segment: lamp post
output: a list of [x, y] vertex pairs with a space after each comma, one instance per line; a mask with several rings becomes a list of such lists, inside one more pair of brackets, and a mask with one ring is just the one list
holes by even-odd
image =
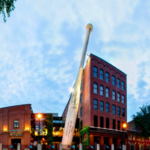
[[40, 121], [42, 117], [43, 116], [39, 113], [38, 115], [37, 113], [37, 118], [39, 122], [39, 130], [38, 134], [39, 138], [39, 142], [37, 143], [41, 144], [40, 137]]
[[123, 145], [125, 145], [125, 131], [127, 128], [127, 123], [123, 123], [122, 126], [124, 130], [124, 138]]

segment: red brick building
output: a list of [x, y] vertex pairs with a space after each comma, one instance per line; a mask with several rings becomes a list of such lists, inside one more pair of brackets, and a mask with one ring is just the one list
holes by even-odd
[[2, 143], [3, 147], [4, 148], [8, 146], [9, 145], [13, 145], [15, 149], [17, 147], [16, 143], [21, 143], [22, 146], [29, 145], [30, 145], [31, 135], [30, 136], [31, 122], [31, 105], [29, 104], [24, 105], [12, 106], [10, 107], [0, 108], [0, 143]]
[[[123, 140], [126, 132], [122, 131], [122, 123], [127, 121], [127, 105], [126, 74], [121, 71], [112, 65], [100, 58], [90, 53], [89, 59], [87, 60], [85, 68], [83, 72], [83, 76], [82, 80], [81, 89], [80, 103], [78, 112], [78, 116], [82, 122], [82, 129], [86, 126], [90, 126], [90, 145], [96, 146], [94, 145], [100, 142], [101, 148], [105, 144], [110, 147], [113, 142], [115, 147], [119, 146]], [[62, 116], [66, 116], [67, 111], [68, 107], [68, 103], [62, 115]], [[127, 145], [127, 138], [126, 143]]]
[[133, 120], [132, 122], [131, 120], [128, 124], [127, 132], [128, 140], [127, 149], [130, 150], [150, 150], [150, 137], [148, 138], [138, 136], [137, 132], [139, 132], [135, 129], [134, 124]]

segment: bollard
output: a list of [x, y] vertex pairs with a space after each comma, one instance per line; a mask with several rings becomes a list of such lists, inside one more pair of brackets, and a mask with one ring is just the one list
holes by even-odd
[[126, 145], [122, 145], [122, 150], [126, 150]]
[[2, 150], [2, 143], [0, 143], [0, 150]]
[[42, 150], [42, 148], [41, 144], [38, 143], [37, 148], [37, 150]]
[[20, 143], [17, 143], [17, 150], [20, 150]]
[[59, 146], [59, 150], [62, 150], [62, 144], [60, 142]]
[[114, 150], [114, 144], [111, 145], [111, 150]]
[[79, 146], [79, 150], [82, 150], [82, 143], [80, 143]]
[[97, 150], [100, 150], [100, 144], [97, 144]]

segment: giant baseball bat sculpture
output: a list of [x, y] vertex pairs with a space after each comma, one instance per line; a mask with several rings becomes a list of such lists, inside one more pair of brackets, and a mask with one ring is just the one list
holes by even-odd
[[73, 136], [76, 120], [79, 103], [80, 93], [81, 80], [82, 80], [83, 67], [86, 54], [87, 48], [88, 43], [90, 34], [92, 32], [93, 28], [91, 24], [88, 24], [86, 27], [87, 30], [85, 43], [84, 46], [81, 59], [80, 65], [77, 77], [74, 87], [74, 91], [73, 91], [71, 96], [69, 105], [66, 119], [65, 123], [64, 134], [63, 132], [62, 143], [62, 149], [65, 150], [69, 150], [71, 148], [71, 144], [72, 142]]

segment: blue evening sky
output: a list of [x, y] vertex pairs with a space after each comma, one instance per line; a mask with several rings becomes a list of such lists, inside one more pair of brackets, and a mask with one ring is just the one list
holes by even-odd
[[6, 23], [3, 22], [2, 14], [0, 17], [0, 107], [5, 107], [13, 105], [32, 103], [33, 112], [50, 112], [62, 114], [70, 94], [69, 89], [75, 81], [77, 74], [80, 60], [85, 38], [86, 30], [85, 28], [88, 22], [93, 25], [93, 31], [91, 34], [87, 54], [92, 53], [107, 61], [127, 74], [127, 99], [128, 121], [130, 121], [132, 115], [136, 113], [143, 104], [150, 104], [150, 8], [150, 1], [146, 0], [123, 0], [125, 1], [117, 0], [75, 0], [77, 1], [69, 0], [18, 0], [15, 3], [16, 8], [11, 14]]

